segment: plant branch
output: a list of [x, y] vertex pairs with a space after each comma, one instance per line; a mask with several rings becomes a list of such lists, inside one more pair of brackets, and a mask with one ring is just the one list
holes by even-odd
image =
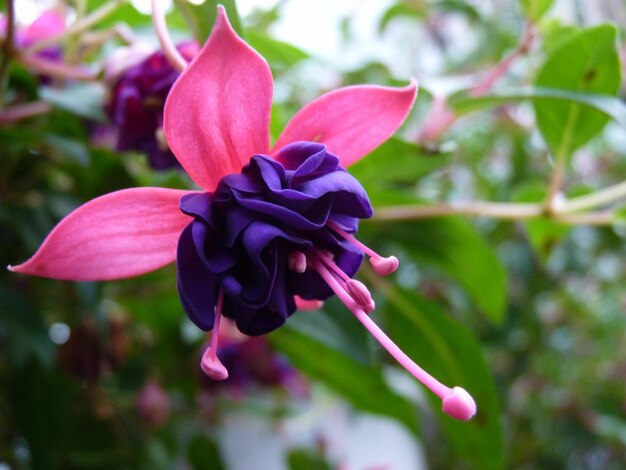
[[86, 81], [91, 81], [96, 80], [97, 76], [94, 72], [78, 67], [68, 65], [33, 55], [20, 55], [17, 56], [17, 60], [24, 65], [42, 74], [63, 79], [70, 79]]
[[49, 103], [42, 101], [35, 101], [33, 102], [16, 105], [6, 108], [0, 110], [0, 125], [15, 122], [19, 120], [50, 112], [51, 107]]
[[[525, 28], [523, 33], [517, 46], [510, 54], [497, 64], [478, 81], [469, 91], [469, 95], [473, 97], [481, 96], [487, 93], [492, 89], [496, 82], [506, 74], [517, 60], [528, 52], [531, 46], [535, 36], [535, 31], [533, 25], [528, 24]], [[418, 141], [425, 142], [433, 142], [439, 140], [442, 134], [446, 131], [458, 120], [459, 116], [448, 106], [446, 97], [435, 97], [433, 103], [424, 120], [424, 126], [420, 131], [418, 137]]]
[[110, 15], [120, 6], [129, 0], [112, 0], [105, 4], [80, 20], [70, 27], [63, 33], [54, 37], [40, 41], [24, 49], [23, 52], [26, 55], [34, 54], [46, 48], [57, 44], [72, 36], [83, 32], [89, 29]]
[[524, 219], [536, 217], [543, 215], [543, 207], [539, 204], [505, 203], [477, 201], [472, 202], [433, 204], [390, 206], [377, 209], [372, 220], [379, 221], [409, 220], [451, 215], [461, 215], [480, 216], [511, 220]]
[[626, 181], [625, 181], [604, 189], [596, 191], [590, 194], [571, 199], [563, 203], [559, 211], [561, 213], [571, 213], [594, 208], [614, 203], [621, 199], [626, 198]]
[[173, 42], [167, 28], [164, 11], [162, 9], [159, 0], [151, 0], [152, 8], [152, 16], [154, 27], [165, 56], [174, 68], [182, 72], [187, 66], [187, 62], [179, 52]]
[[[571, 213], [568, 208], [564, 210], [559, 209], [547, 214], [542, 203], [507, 203], [480, 201], [471, 202], [390, 206], [377, 208], [371, 221], [378, 222], [387, 222], [407, 220], [414, 220], [455, 215], [485, 217], [513, 221], [540, 218], [545, 218], [560, 223], [571, 225], [610, 225], [615, 219], [615, 211], [607, 211], [584, 213]], [[564, 203], [562, 207], [567, 207]], [[623, 186], [620, 190], [624, 190]]]

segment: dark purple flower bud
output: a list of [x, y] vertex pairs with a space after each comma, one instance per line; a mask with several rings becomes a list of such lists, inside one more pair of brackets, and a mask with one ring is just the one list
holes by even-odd
[[[150, 164], [154, 169], [165, 169], [179, 166], [178, 162], [168, 147], [162, 131], [165, 100], [173, 84], [180, 74], [169, 62], [161, 51], [157, 51], [121, 73], [116, 73], [117, 77], [112, 90], [111, 97], [104, 109], [117, 129], [117, 138], [116, 149], [123, 151], [134, 150], [147, 153]], [[198, 46], [194, 41], [178, 45], [178, 50], [187, 60], [191, 60], [198, 50]]]
[[345, 276], [351, 277], [358, 271], [364, 253], [329, 227], [329, 222], [350, 233], [357, 231], [358, 219], [372, 216], [372, 208], [361, 184], [340, 166], [338, 158], [327, 150], [325, 145], [311, 142], [297, 142], [282, 149], [275, 158], [264, 155], [255, 155], [239, 174], [228, 175], [221, 179], [214, 193], [194, 193], [183, 197], [180, 204], [181, 210], [195, 219], [183, 231], [179, 240], [177, 261], [179, 290], [182, 303], [192, 321], [205, 331], [213, 328], [218, 292], [224, 291], [223, 314], [233, 319], [242, 333], [253, 336], [269, 332], [281, 326], [296, 309], [294, 295], [307, 299], [324, 300], [334, 293], [315, 269], [293, 269], [293, 252], [303, 253], [308, 262], [323, 252]]

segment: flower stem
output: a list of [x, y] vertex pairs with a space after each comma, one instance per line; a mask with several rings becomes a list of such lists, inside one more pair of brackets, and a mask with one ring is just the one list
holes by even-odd
[[42, 74], [64, 79], [69, 79], [87, 81], [97, 80], [96, 74], [86, 69], [52, 61], [35, 55], [23, 55], [21, 54], [17, 56], [17, 60], [24, 65]]
[[0, 125], [10, 123], [41, 114], [47, 113], [51, 108], [49, 103], [42, 101], [35, 101], [29, 103], [21, 104], [2, 109], [0, 111]]
[[171, 38], [168, 31], [165, 19], [165, 15], [158, 0], [151, 0], [152, 8], [152, 16], [154, 27], [165, 56], [174, 68], [182, 72], [187, 66], [187, 62], [178, 51]]

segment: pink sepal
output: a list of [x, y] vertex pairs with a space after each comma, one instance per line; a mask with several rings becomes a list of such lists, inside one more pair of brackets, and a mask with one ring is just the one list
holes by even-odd
[[221, 177], [233, 173], [238, 173], [254, 154], [269, 152], [269, 123], [273, 92], [272, 76], [266, 61], [240, 38], [231, 27], [223, 7], [219, 6], [216, 23], [209, 39], [200, 52], [181, 75], [169, 93], [164, 112], [164, 131], [170, 148], [193, 180], [203, 188], [210, 191], [214, 189]]
[[178, 205], [181, 196], [190, 192], [160, 188], [133, 188], [115, 192], [96, 198], [79, 207], [62, 220], [52, 231], [35, 254], [23, 264], [8, 267], [11, 271], [57, 279], [87, 281], [118, 279], [136, 276], [155, 270], [175, 260], [177, 243], [181, 231], [192, 219], [180, 211]]
[[345, 87], [328, 93], [313, 101], [300, 110], [287, 125], [272, 151], [274, 155], [282, 148], [292, 142], [299, 141], [311, 141], [323, 143], [340, 158], [341, 164], [345, 167], [354, 163], [384, 142], [398, 129], [408, 115], [417, 93], [417, 83], [413, 81], [406, 87], [400, 88], [366, 85]]

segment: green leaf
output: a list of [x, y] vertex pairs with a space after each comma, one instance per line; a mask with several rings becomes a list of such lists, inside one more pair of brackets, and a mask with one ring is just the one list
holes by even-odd
[[225, 467], [220, 456], [219, 449], [215, 442], [207, 437], [202, 435], [196, 435], [190, 440], [187, 452], [190, 464], [194, 470], [224, 470]]
[[[459, 386], [465, 388], [475, 399], [478, 409], [477, 415], [469, 422], [460, 422], [440, 412], [437, 413], [444, 433], [455, 451], [455, 456], [467, 467], [483, 470], [503, 468], [503, 439], [500, 421], [500, 413], [495, 384], [481, 350], [480, 344], [466, 327], [450, 318], [438, 304], [428, 301], [411, 291], [386, 286], [384, 290], [386, 303], [383, 308], [386, 313], [386, 324], [390, 335], [403, 350], [423, 368], [449, 386]], [[428, 391], [429, 399], [438, 411], [441, 407], [441, 400]]]
[[503, 321], [507, 298], [505, 270], [494, 249], [481, 237], [473, 226], [461, 218], [443, 217], [438, 219], [418, 220], [380, 224], [376, 227], [382, 230], [381, 237], [385, 241], [399, 244], [414, 260], [431, 265], [461, 285], [477, 305], [493, 323], [499, 324]]
[[306, 449], [296, 449], [289, 452], [288, 457], [289, 470], [331, 470], [331, 466], [327, 463], [322, 454]]
[[552, 6], [555, 0], [520, 0], [520, 5], [523, 13], [530, 22], [537, 22]]
[[0, 340], [8, 346], [8, 350], [11, 355], [11, 362], [15, 365], [21, 365], [27, 362], [33, 357], [46, 366], [51, 366], [53, 358], [54, 346], [49, 337], [47, 329], [41, 314], [16, 293], [1, 285], [0, 286], [0, 326]]
[[385, 31], [391, 21], [399, 17], [404, 17], [420, 19], [424, 17], [426, 13], [426, 7], [419, 3], [410, 3], [400, 2], [387, 9], [380, 21], [378, 27], [380, 32]]
[[521, 88], [516, 90], [502, 91], [492, 94], [475, 97], [469, 96], [465, 90], [450, 97], [449, 104], [456, 113], [465, 114], [490, 107], [530, 100], [534, 103], [562, 101], [565, 106], [574, 104], [584, 106], [604, 115], [626, 128], [626, 104], [617, 97], [605, 94], [583, 93], [554, 88], [531, 87], [533, 88]]
[[[558, 88], [584, 94], [590, 93], [595, 94], [616, 95], [620, 84], [620, 67], [616, 43], [616, 28], [612, 25], [601, 25], [583, 31], [558, 48], [548, 57], [535, 82], [537, 87]], [[609, 119], [606, 115], [593, 109], [585, 108], [581, 104], [559, 100], [550, 100], [534, 102], [538, 127], [556, 159], [569, 159], [574, 151], [586, 143], [603, 129]]]
[[80, 116], [100, 122], [105, 122], [106, 118], [102, 109], [102, 105], [105, 91], [103, 85], [95, 83], [82, 83], [70, 85], [62, 89], [47, 87], [40, 88], [40, 95], [42, 99], [59, 108]]
[[217, 17], [217, 6], [221, 4], [226, 10], [230, 22], [233, 28], [240, 37], [244, 38], [244, 32], [238, 12], [235, 0], [207, 0], [203, 2], [190, 2], [186, 0], [174, 0], [177, 9], [181, 12], [193, 35], [202, 45], [208, 38]]
[[417, 414], [415, 407], [411, 402], [391, 390], [383, 379], [380, 368], [365, 365], [291, 327], [287, 325], [272, 333], [269, 338], [273, 345], [287, 356], [294, 366], [307, 375], [326, 384], [344, 397], [355, 407], [365, 411], [388, 416], [404, 424], [412, 433], [418, 434]]
[[368, 190], [374, 186], [382, 186], [394, 183], [414, 183], [420, 178], [440, 167], [449, 161], [449, 155], [440, 153], [430, 154], [421, 147], [412, 143], [394, 137], [384, 143], [366, 157], [360, 160], [349, 168], [349, 172]]
[[[569, 232], [571, 228], [570, 226], [556, 222], [547, 218], [536, 218], [524, 222], [523, 225], [526, 230], [531, 245], [541, 260], [546, 261], [554, 248]], [[525, 203], [532, 203], [545, 201], [547, 194], [546, 182], [534, 182], [530, 181], [516, 187], [512, 195], [512, 200], [516, 202]]]
[[294, 66], [299, 62], [308, 58], [308, 54], [300, 49], [288, 43], [276, 40], [258, 31], [248, 31], [247, 38], [248, 43], [264, 57], [268, 62], [272, 69], [281, 67], [286, 68]]

